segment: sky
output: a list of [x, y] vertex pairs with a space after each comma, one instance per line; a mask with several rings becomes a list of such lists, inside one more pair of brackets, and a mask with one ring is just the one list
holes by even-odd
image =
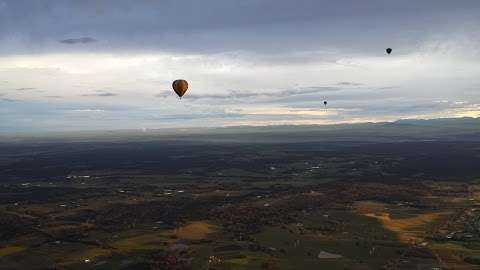
[[[51, 0], [47, 1], [17, 0], [0, 0], [0, 133], [59, 131], [212, 127], [246, 125], [325, 124], [391, 121], [410, 118], [480, 117], [480, 0], [335, 0], [157, 0]], [[190, 86], [186, 96], [180, 100], [172, 91], [171, 84], [174, 79], [187, 79]], [[390, 56], [384, 52], [389, 46], [394, 50]]]

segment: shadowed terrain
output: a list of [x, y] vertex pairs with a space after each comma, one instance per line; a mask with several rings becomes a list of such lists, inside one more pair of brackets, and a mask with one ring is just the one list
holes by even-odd
[[478, 269], [480, 251], [480, 140], [478, 119], [444, 120], [402, 122], [358, 125], [251, 128], [243, 127], [195, 131], [153, 131], [145, 133], [125, 132], [106, 134], [63, 135], [63, 137], [5, 138], [0, 145], [0, 269], [315, 269], [435, 269]]

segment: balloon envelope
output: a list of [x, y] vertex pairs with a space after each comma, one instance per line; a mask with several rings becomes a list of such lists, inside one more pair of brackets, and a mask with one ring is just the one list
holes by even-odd
[[327, 105], [327, 101], [324, 101], [324, 105], [326, 106]]
[[386, 50], [387, 54], [391, 54], [392, 50], [391, 48], [387, 48]]
[[188, 83], [186, 80], [178, 79], [180, 80], [176, 80], [172, 83], [172, 87], [176, 94], [180, 97], [181, 97], [185, 94], [188, 89]]

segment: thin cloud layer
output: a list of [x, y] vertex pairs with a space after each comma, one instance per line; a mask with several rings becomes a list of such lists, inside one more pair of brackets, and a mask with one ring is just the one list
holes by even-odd
[[113, 97], [118, 96], [118, 94], [111, 92], [100, 90], [96, 90], [92, 93], [87, 94], [83, 94], [80, 96], [89, 97]]
[[27, 87], [29, 88], [24, 87], [22, 88], [18, 88], [14, 90], [19, 91], [27, 91], [34, 90], [37, 88]]
[[90, 43], [97, 42], [97, 40], [93, 38], [89, 37], [82, 37], [80, 38], [74, 38], [61, 40], [58, 42], [65, 44], [71, 45], [76, 44], [85, 44]]
[[1, 98], [0, 101], [7, 102], [16, 102], [20, 100], [8, 98]]
[[272, 98], [281, 98], [302, 95], [315, 94], [327, 92], [338, 91], [342, 89], [338, 87], [318, 86], [316, 87], [307, 87], [296, 89], [283, 90], [275, 91], [264, 91], [260, 90], [257, 92], [235, 91], [228, 91], [224, 94], [217, 94], [213, 95], [211, 94], [201, 95], [197, 95], [193, 94], [189, 96], [189, 100], [204, 99], [219, 99], [223, 100], [228, 99], [245, 99], [262, 97], [271, 99]]
[[360, 83], [352, 82], [348, 82], [344, 81], [346, 82], [341, 82], [337, 83], [337, 85], [344, 86], [362, 86], [362, 84]]

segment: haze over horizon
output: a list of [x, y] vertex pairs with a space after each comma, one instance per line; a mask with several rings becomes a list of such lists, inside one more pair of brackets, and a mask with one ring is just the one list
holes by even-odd
[[[0, 133], [119, 129], [206, 127], [242, 125], [323, 124], [390, 121], [407, 118], [480, 117], [480, 16], [480, 2], [472, 0], [456, 1], [439, 0], [411, 1], [347, 0], [337, 1], [299, 0], [246, 0], [174, 1], [53, 1], [0, 0]], [[189, 80], [190, 88], [185, 97], [180, 101], [171, 90], [171, 81], [181, 78]], [[387, 47], [393, 47], [392, 55], [384, 54]], [[328, 100], [328, 107], [324, 109], [323, 100]]]

